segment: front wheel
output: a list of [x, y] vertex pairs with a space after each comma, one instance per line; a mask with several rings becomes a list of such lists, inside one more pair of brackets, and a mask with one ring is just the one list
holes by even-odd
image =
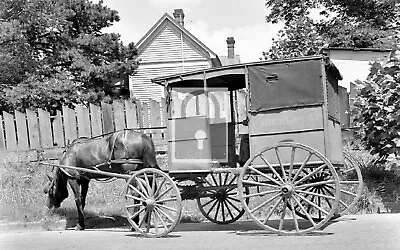
[[160, 170], [151, 168], [145, 168], [133, 174], [128, 180], [126, 184], [125, 205], [128, 220], [132, 227], [138, 232], [147, 237], [161, 237], [166, 235], [174, 229], [179, 222], [181, 216], [182, 204], [180, 193], [176, 185], [168, 175]]
[[[307, 146], [295, 143], [286, 142], [265, 148], [250, 158], [243, 168], [238, 181], [239, 194], [243, 206], [247, 212], [258, 225], [265, 229], [282, 235], [303, 234], [320, 228], [327, 223], [337, 210], [340, 197], [339, 178], [332, 164], [319, 152]], [[299, 209], [306, 219], [301, 218], [295, 210]], [[245, 188], [251, 189], [249, 195], [244, 192]], [[330, 192], [321, 192], [321, 187]], [[250, 199], [248, 204], [242, 201]], [[315, 217], [322, 218], [315, 222]]]

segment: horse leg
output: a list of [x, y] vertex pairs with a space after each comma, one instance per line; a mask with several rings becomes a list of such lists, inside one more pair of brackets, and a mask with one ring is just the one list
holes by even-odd
[[78, 215], [78, 223], [75, 228], [75, 230], [80, 231], [78, 230], [83, 230], [85, 229], [84, 216], [83, 207], [80, 191], [80, 186], [77, 180], [73, 179], [71, 180], [70, 178], [69, 183], [71, 188], [73, 192], [75, 197], [75, 201], [77, 209]]
[[90, 180], [85, 178], [86, 179], [84, 179], [80, 181], [81, 189], [81, 196], [82, 206], [82, 210], [84, 210], [86, 202], [87, 192], [88, 192], [89, 184]]

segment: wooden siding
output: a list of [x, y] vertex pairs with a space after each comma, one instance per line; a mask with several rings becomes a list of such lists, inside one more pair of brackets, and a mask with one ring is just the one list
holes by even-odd
[[190, 43], [190, 39], [180, 31], [174, 29], [166, 25], [163, 29], [140, 55], [141, 63], [163, 62], [193, 60], [207, 60], [211, 56], [207, 55], [205, 51], [203, 55], [194, 45]]
[[139, 55], [140, 64], [136, 74], [130, 77], [130, 84], [131, 96], [144, 101], [151, 99], [158, 101], [164, 97], [164, 88], [151, 82], [152, 78], [171, 75], [196, 70], [209, 68], [212, 66], [209, 53], [198, 45], [181, 30], [178, 29], [168, 22], [166, 22], [161, 30], [144, 50]]
[[159, 101], [164, 95], [164, 88], [158, 85], [151, 82], [152, 78], [171, 75], [195, 70], [211, 68], [209, 62], [205, 61], [203, 62], [180, 64], [174, 64], [174, 66], [169, 66], [169, 64], [164, 64], [152, 65], [152, 67], [139, 67], [137, 72], [134, 76], [130, 77], [130, 85], [132, 96], [141, 100], [153, 99]]

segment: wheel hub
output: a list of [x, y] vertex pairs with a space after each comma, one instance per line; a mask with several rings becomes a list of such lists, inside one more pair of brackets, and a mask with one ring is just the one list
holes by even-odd
[[290, 185], [283, 185], [281, 188], [282, 195], [287, 196], [285, 197], [289, 197], [293, 194], [294, 188], [294, 187]]
[[144, 207], [145, 205], [147, 209], [151, 209], [154, 208], [156, 203], [155, 200], [151, 199], [146, 199], [145, 203], [144, 201]]

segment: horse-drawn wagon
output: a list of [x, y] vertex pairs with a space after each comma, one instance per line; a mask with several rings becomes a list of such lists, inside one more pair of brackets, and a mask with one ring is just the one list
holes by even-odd
[[[196, 199], [201, 213], [210, 221], [221, 224], [231, 223], [241, 218], [245, 212], [262, 228], [281, 234], [302, 234], [321, 228], [333, 217], [347, 213], [355, 204], [362, 193], [362, 178], [360, 170], [349, 155], [343, 153], [339, 112], [338, 80], [342, 78], [335, 66], [324, 55], [287, 60], [259, 62], [215, 68], [153, 79], [153, 82], [163, 85], [166, 89], [168, 162], [167, 169], [144, 168], [129, 175], [120, 175], [127, 180], [125, 197], [127, 217], [133, 228], [145, 236], [160, 237], [172, 231], [180, 220], [183, 199]], [[236, 151], [241, 116], [248, 121], [248, 128], [250, 157], [243, 166], [239, 166]]]

